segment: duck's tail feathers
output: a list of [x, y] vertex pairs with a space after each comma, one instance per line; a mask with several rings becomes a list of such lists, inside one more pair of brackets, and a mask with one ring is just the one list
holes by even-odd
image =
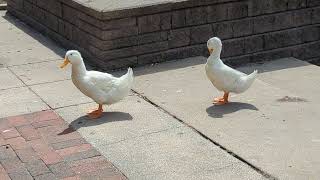
[[254, 78], [255, 80], [258, 74], [258, 70], [254, 70], [252, 73], [247, 76], [248, 80], [250, 79], [251, 81], [251, 78], [253, 82], [254, 80]]
[[134, 79], [133, 71], [132, 68], [128, 68], [128, 69], [127, 73], [120, 78], [123, 86], [125, 87], [123, 88], [132, 88], [133, 83]]
[[245, 91], [250, 88], [256, 78], [258, 74], [258, 71], [257, 70], [253, 70], [255, 71], [250, 74], [246, 76], [243, 76], [238, 83], [237, 87], [237, 92], [235, 93], [241, 93]]
[[130, 82], [133, 82], [134, 77], [132, 68], [130, 66], [128, 69], [127, 75]]
[[127, 74], [128, 74], [133, 77], [133, 71], [131, 67], [129, 67], [128, 70]]

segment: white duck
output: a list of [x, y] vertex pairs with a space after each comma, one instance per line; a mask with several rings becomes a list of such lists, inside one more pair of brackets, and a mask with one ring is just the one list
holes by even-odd
[[71, 50], [66, 53], [64, 63], [59, 67], [63, 68], [70, 63], [72, 64], [72, 73], [71, 77], [74, 84], [81, 92], [95, 101], [99, 106], [97, 110], [92, 111], [88, 113], [89, 117], [94, 119], [102, 116], [103, 112], [103, 105], [105, 104], [109, 105], [117, 102], [127, 96], [133, 84], [133, 72], [131, 68], [129, 68], [127, 73], [119, 78], [115, 77], [110, 74], [96, 71], [87, 71], [81, 55], [77, 50]]
[[229, 92], [237, 93], [241, 93], [247, 90], [251, 86], [258, 74], [257, 69], [249, 75], [247, 75], [232, 68], [224, 64], [220, 58], [220, 56], [222, 49], [222, 42], [218, 37], [214, 37], [208, 40], [207, 45], [210, 55], [205, 66], [206, 73], [208, 78], [217, 89], [224, 92], [224, 96], [220, 98], [215, 98], [213, 102], [215, 104], [220, 105], [228, 103]]

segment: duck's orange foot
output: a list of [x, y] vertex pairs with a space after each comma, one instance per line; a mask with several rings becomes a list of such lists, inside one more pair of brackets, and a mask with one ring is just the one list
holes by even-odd
[[93, 110], [87, 113], [89, 117], [89, 118], [94, 119], [96, 119], [102, 117], [103, 113], [103, 110], [101, 105], [98, 106], [100, 107], [96, 110]]
[[213, 104], [218, 105], [223, 105], [228, 103], [228, 100], [226, 100], [223, 98], [216, 98], [213, 100]]
[[213, 103], [220, 102], [218, 101], [223, 101], [225, 99], [222, 97], [220, 98], [214, 98]]
[[213, 104], [218, 105], [223, 105], [228, 103], [228, 101], [229, 93], [225, 92], [223, 97], [219, 98], [214, 98], [213, 103]]

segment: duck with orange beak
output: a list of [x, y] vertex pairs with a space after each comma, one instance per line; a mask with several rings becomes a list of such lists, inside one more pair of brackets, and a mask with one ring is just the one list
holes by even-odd
[[229, 99], [229, 93], [233, 92], [234, 93], [242, 93], [246, 91], [252, 84], [256, 78], [258, 73], [256, 69], [253, 73], [248, 75], [234, 69], [224, 64], [222, 60], [221, 61], [220, 56], [222, 49], [222, 42], [218, 37], [214, 37], [208, 40], [207, 45], [210, 55], [205, 66], [205, 70], [208, 78], [211, 82], [219, 91], [223, 91], [224, 93], [223, 97], [219, 98], [215, 98], [213, 101], [214, 104], [219, 105], [227, 104], [229, 102], [228, 97]]
[[98, 104], [98, 108], [88, 113], [88, 116], [93, 119], [100, 118], [103, 114], [103, 105], [110, 105], [115, 103], [121, 100], [128, 95], [133, 84], [134, 77], [132, 69], [128, 67], [128, 72], [124, 75], [118, 78], [110, 74], [96, 71], [87, 71], [81, 55], [77, 50], [71, 50], [66, 53], [64, 61], [59, 68], [65, 68], [68, 64], [72, 64], [72, 71], [71, 78], [74, 85], [85, 95], [92, 99]]

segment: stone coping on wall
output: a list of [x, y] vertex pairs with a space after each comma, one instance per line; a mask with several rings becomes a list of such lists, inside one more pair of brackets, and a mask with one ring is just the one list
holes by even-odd
[[124, 1], [114, 0], [89, 0], [91, 1], [83, 0], [58, 0], [63, 3], [67, 4], [81, 11], [85, 12], [89, 15], [101, 20], [105, 20], [121, 18], [151, 14], [169, 11], [181, 9], [190, 7], [201, 6], [220, 3], [234, 2], [238, 0], [128, 0]]

